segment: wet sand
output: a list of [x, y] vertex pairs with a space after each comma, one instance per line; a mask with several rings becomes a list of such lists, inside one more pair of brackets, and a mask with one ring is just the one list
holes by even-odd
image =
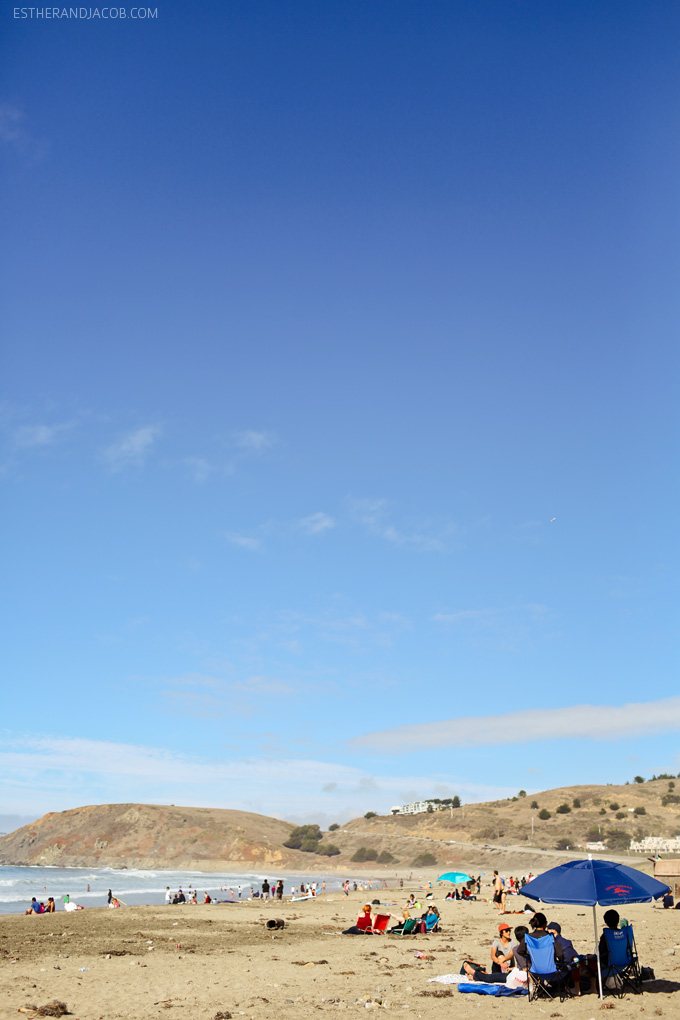
[[[341, 936], [340, 932], [354, 922], [362, 903], [376, 898], [396, 904], [388, 909], [397, 915], [406, 900], [406, 891], [395, 890], [331, 895], [297, 903], [289, 902], [133, 907], [114, 910], [98, 909], [39, 916], [3, 915], [0, 919], [0, 1020], [17, 1017], [19, 1008], [61, 999], [78, 1020], [172, 1017], [187, 1020], [212, 1020], [220, 1014], [267, 1020], [376, 1011], [427, 1018], [450, 1018], [453, 1013], [483, 1019], [533, 1010], [538, 1020], [548, 1016], [592, 1020], [600, 1009], [600, 1000], [591, 994], [562, 1004], [460, 994], [455, 987], [427, 982], [436, 975], [458, 972], [466, 955], [488, 963], [491, 943], [500, 920], [492, 902], [444, 902], [442, 890], [433, 891], [444, 922], [441, 934], [403, 938], [396, 936]], [[621, 1020], [644, 1015], [680, 1018], [680, 911], [664, 911], [645, 903], [624, 909], [633, 924], [642, 964], [654, 967], [657, 979], [642, 995], [606, 1000]], [[592, 912], [589, 908], [557, 907], [548, 909], [549, 919], [558, 920], [579, 951], [593, 952]], [[267, 931], [265, 920], [281, 917], [287, 925], [282, 932]], [[507, 914], [505, 920], [512, 925], [523, 923], [523, 916]], [[426, 955], [417, 959], [414, 948]]]

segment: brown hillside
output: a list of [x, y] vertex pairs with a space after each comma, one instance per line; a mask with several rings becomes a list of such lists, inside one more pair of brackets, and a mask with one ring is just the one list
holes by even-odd
[[18, 865], [47, 865], [67, 867], [140, 867], [163, 868], [186, 867], [208, 870], [224, 869], [226, 861], [246, 865], [269, 865], [288, 866], [299, 854], [281, 847], [293, 827], [290, 823], [252, 813], [230, 810], [130, 804], [114, 804], [86, 807], [50, 814], [0, 839], [0, 863]]
[[[51, 814], [0, 839], [0, 864], [100, 867], [190, 868], [209, 871], [267, 866], [269, 870], [312, 872], [374, 872], [383, 868], [404, 873], [426, 867], [482, 871], [495, 867], [524, 871], [552, 866], [556, 858], [583, 853], [587, 841], [600, 838], [607, 844], [607, 857], [627, 858], [630, 839], [650, 835], [668, 837], [680, 834], [680, 803], [674, 803], [675, 791], [668, 779], [621, 786], [573, 786], [531, 795], [413, 816], [380, 816], [354, 819], [337, 830], [324, 835], [323, 844], [334, 844], [341, 852], [332, 858], [284, 848], [293, 824], [247, 812], [218, 809], [125, 804], [87, 807]], [[361, 849], [374, 859], [361, 863], [354, 858]], [[633, 858], [641, 867], [647, 864], [639, 855]], [[558, 812], [559, 805], [568, 805], [569, 811]], [[550, 818], [540, 818], [540, 811], [549, 812]]]

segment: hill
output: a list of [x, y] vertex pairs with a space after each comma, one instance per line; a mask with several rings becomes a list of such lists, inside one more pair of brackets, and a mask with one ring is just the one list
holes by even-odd
[[58, 813], [50, 813], [0, 839], [0, 863], [18, 865], [47, 865], [65, 867], [128, 867], [165, 868], [183, 867], [207, 871], [223, 869], [226, 861], [249, 866], [271, 865], [287, 868], [299, 854], [282, 847], [294, 826], [290, 823], [252, 813], [231, 810], [131, 804], [113, 804], [83, 807]]
[[0, 839], [0, 864], [105, 867], [185, 868], [205, 871], [259, 869], [316, 873], [334, 870], [369, 873], [385, 868], [391, 872], [427, 868], [457, 868], [485, 871], [492, 867], [523, 871], [552, 866], [556, 859], [584, 851], [586, 841], [605, 841], [608, 857], [627, 859], [630, 839], [653, 835], [668, 837], [680, 834], [680, 798], [675, 795], [673, 780], [668, 777], [639, 784], [565, 787], [507, 799], [414, 815], [359, 817], [323, 835], [322, 847], [332, 843], [337, 851], [332, 858], [283, 846], [295, 828], [291, 823], [247, 812], [219, 809], [129, 804], [91, 806], [51, 814]]

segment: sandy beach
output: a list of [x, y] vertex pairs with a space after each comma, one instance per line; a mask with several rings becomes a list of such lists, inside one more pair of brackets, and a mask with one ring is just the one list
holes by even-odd
[[[518, 1010], [533, 1010], [536, 1015], [590, 1020], [601, 1007], [592, 993], [561, 1004], [460, 994], [455, 987], [428, 981], [434, 976], [458, 972], [466, 955], [486, 962], [500, 920], [492, 903], [444, 901], [444, 890], [433, 890], [443, 921], [442, 933], [408, 939], [395, 936], [342, 936], [340, 932], [354, 922], [363, 902], [379, 898], [397, 915], [409, 889], [364, 893], [336, 894], [296, 903], [285, 902], [133, 907], [114, 910], [96, 909], [42, 916], [4, 915], [0, 923], [0, 1020], [17, 1016], [19, 1009], [61, 999], [78, 1020], [105, 1020], [175, 1016], [200, 1020], [231, 1016], [271, 1020], [343, 1012], [361, 1014], [378, 1009], [421, 1017], [451, 1017], [452, 1009], [478, 1017], [516, 1016]], [[617, 1017], [680, 1016], [680, 911], [665, 911], [646, 904], [627, 907], [625, 914], [634, 926], [641, 962], [654, 968], [657, 980], [645, 986], [645, 994], [605, 1000]], [[584, 907], [550, 907], [549, 918], [561, 921], [564, 934], [584, 953], [593, 950], [592, 912]], [[267, 919], [284, 918], [286, 928], [276, 933], [265, 928]], [[523, 923], [519, 915], [506, 915], [508, 924]]]

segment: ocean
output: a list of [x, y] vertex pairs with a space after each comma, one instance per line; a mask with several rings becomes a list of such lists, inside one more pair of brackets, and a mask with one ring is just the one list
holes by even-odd
[[[72, 901], [86, 908], [106, 906], [108, 890], [127, 905], [164, 904], [166, 885], [174, 892], [181, 886], [186, 895], [188, 889], [196, 889], [200, 903], [206, 891], [215, 899], [237, 897], [241, 885], [243, 898], [249, 897], [251, 885], [258, 890], [265, 877], [272, 881], [273, 875], [265, 872], [234, 875], [228, 872], [207, 874], [199, 872], [126, 869], [82, 869], [76, 868], [0, 866], [0, 913], [18, 913], [27, 909], [33, 896], [44, 903], [49, 895], [54, 897], [58, 910], [62, 909], [62, 899], [67, 893]], [[298, 887], [302, 883], [326, 881], [326, 889], [336, 891], [342, 886], [339, 877], [322, 874], [294, 875], [276, 875], [284, 880], [284, 895], [289, 895], [292, 886]]]

